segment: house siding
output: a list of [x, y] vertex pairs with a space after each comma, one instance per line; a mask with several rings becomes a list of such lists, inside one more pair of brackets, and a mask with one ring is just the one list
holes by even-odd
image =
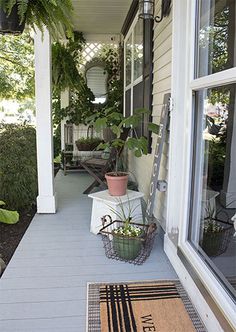
[[[152, 110], [153, 122], [159, 125], [164, 95], [171, 91], [171, 69], [172, 47], [172, 13], [167, 17], [160, 23], [154, 23], [153, 48], [153, 100], [152, 104], [153, 106]], [[152, 153], [146, 156], [142, 156], [141, 158], [136, 158], [131, 154], [129, 154], [129, 169], [135, 176], [138, 182], [139, 190], [145, 194], [145, 200], [147, 200], [148, 196], [150, 181], [150, 177], [152, 170], [155, 149], [157, 137], [153, 134], [152, 141]], [[166, 229], [166, 224], [167, 194], [165, 193], [157, 192], [155, 202], [154, 215], [159, 221], [164, 230]], [[159, 179], [167, 180], [168, 168], [169, 132], [168, 134], [164, 146], [160, 170]], [[161, 2], [162, 1], [158, 0], [155, 5], [156, 11], [156, 15], [160, 14]]]

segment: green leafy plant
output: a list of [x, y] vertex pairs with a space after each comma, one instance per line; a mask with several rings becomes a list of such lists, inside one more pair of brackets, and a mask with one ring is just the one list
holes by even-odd
[[17, 210], [30, 207], [34, 201], [35, 202], [37, 194], [37, 173], [36, 150], [36, 132], [33, 127], [24, 125], [1, 125], [0, 130], [0, 196], [7, 204], [7, 208]]
[[[19, 213], [16, 211], [8, 211], [10, 210], [0, 208], [0, 222], [8, 224], [14, 224], [18, 222], [19, 220]], [[5, 202], [1, 201], [0, 202], [0, 206], [2, 206], [6, 205]]]
[[[111, 108], [105, 112], [106, 116], [102, 117], [98, 117], [94, 115], [86, 120], [98, 131], [109, 126], [116, 137], [112, 141], [105, 143], [101, 143], [96, 149], [101, 149], [114, 148], [116, 152], [116, 167], [115, 172], [118, 176], [119, 152], [123, 147], [127, 147], [129, 150], [133, 151], [136, 157], [140, 157], [148, 154], [148, 140], [144, 137], [129, 137], [125, 140], [121, 139], [121, 135], [123, 131], [129, 129], [130, 131], [133, 130], [135, 135], [135, 128], [139, 125], [142, 120], [143, 115], [149, 112], [148, 110], [144, 109], [139, 109], [135, 110], [133, 115], [126, 118], [119, 112], [113, 112], [113, 108]], [[159, 127], [155, 124], [151, 123], [149, 129], [158, 134]]]
[[82, 60], [82, 52], [84, 48], [85, 44], [85, 40], [83, 34], [80, 32], [74, 32], [74, 38], [68, 38], [66, 43], [59, 42], [59, 41], [52, 44], [52, 76], [53, 88], [58, 94], [68, 88], [75, 90], [83, 89], [84, 79], [79, 70], [79, 66]]
[[143, 232], [141, 228], [137, 226], [131, 224], [132, 219], [137, 218], [134, 214], [139, 205], [133, 206], [132, 207], [129, 198], [128, 201], [128, 208], [126, 211], [125, 209], [121, 199], [117, 199], [120, 207], [120, 211], [115, 210], [115, 209], [110, 206], [111, 211], [117, 216], [119, 221], [122, 221], [123, 225], [116, 228], [113, 231], [114, 234], [123, 236], [132, 237], [139, 237], [142, 233]]
[[[52, 70], [53, 92], [53, 121], [55, 125], [59, 125], [62, 119], [67, 118], [70, 123], [78, 124], [84, 122], [87, 117], [93, 114], [94, 110], [94, 104], [91, 102], [95, 99], [92, 92], [88, 87], [85, 79], [80, 70], [80, 66], [82, 62], [82, 54], [85, 44], [85, 40], [81, 32], [74, 32], [74, 39], [70, 38], [66, 44], [57, 42], [52, 45]], [[60, 108], [60, 93], [66, 89], [70, 89], [70, 99], [69, 106], [65, 108]]]
[[128, 206], [124, 206], [124, 205], [121, 199], [118, 199], [120, 210], [116, 210], [110, 206], [111, 211], [118, 217], [114, 225], [114, 227], [111, 231], [113, 246], [114, 250], [120, 258], [127, 260], [131, 260], [137, 257], [140, 252], [142, 248], [145, 234], [142, 224], [135, 224], [132, 220], [137, 217], [135, 215], [135, 211], [140, 205], [132, 206], [128, 196]]
[[17, 7], [20, 23], [26, 22], [26, 24], [34, 29], [37, 27], [42, 31], [45, 24], [51, 35], [55, 38], [59, 38], [65, 34], [69, 37], [72, 37], [73, 34], [72, 21], [73, 8], [71, 0], [10, 0], [0, 0], [0, 6], [9, 16], [13, 8], [16, 4]]
[[106, 45], [101, 48], [98, 56], [105, 64], [105, 69], [108, 74], [108, 82], [107, 80], [108, 89], [107, 100], [105, 105], [101, 111], [104, 112], [110, 108], [115, 108], [117, 113], [118, 112], [122, 113], [123, 89], [123, 80], [121, 77], [121, 73], [122, 69], [121, 64], [121, 49], [113, 45]]

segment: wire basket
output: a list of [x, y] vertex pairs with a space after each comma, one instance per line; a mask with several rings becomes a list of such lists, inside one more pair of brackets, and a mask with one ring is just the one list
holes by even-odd
[[208, 256], [215, 257], [213, 256], [218, 256], [222, 254], [227, 250], [229, 242], [234, 231], [233, 226], [232, 224], [227, 222], [216, 219], [213, 220], [222, 228], [220, 231], [216, 232], [206, 231], [208, 232], [203, 232], [203, 236], [202, 240], [200, 244], [202, 248]]
[[115, 234], [115, 230], [125, 224], [121, 221], [117, 220], [112, 221], [112, 218], [108, 215], [102, 217], [103, 227], [100, 231], [106, 255], [109, 259], [113, 259], [127, 262], [132, 263], [136, 265], [142, 265], [149, 256], [153, 247], [154, 242], [157, 228], [155, 222], [149, 225], [141, 224], [130, 222], [130, 225], [137, 227], [141, 230], [141, 234], [138, 236], [130, 236], [118, 234]]

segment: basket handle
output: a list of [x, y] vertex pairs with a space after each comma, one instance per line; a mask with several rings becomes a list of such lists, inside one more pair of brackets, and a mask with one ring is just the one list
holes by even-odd
[[[105, 224], [108, 223], [112, 223], [112, 219], [110, 215], [104, 215], [102, 218], [101, 216], [102, 226], [105, 227]], [[108, 221], [107, 219], [108, 217]]]
[[151, 223], [148, 228], [147, 232], [147, 236], [150, 235], [156, 231], [157, 227], [156, 223]]

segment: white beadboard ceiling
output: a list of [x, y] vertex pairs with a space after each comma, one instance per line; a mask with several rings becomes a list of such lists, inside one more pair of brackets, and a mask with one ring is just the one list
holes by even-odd
[[85, 34], [116, 34], [120, 33], [122, 26], [131, 4], [133, 0], [72, 0], [74, 8], [74, 16], [73, 21], [75, 30], [81, 31]]

